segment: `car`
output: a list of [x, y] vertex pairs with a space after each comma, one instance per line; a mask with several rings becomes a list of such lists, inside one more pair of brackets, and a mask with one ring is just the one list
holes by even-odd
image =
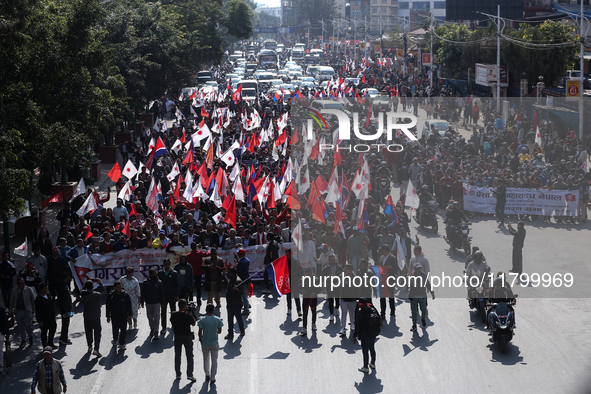
[[362, 90], [362, 96], [365, 96], [366, 92], [370, 98], [374, 98], [379, 96], [379, 92], [377, 89], [373, 88], [367, 88]]
[[199, 84], [203, 84], [208, 81], [211, 81], [213, 78], [213, 74], [210, 72], [212, 71], [199, 71], [197, 75], [197, 83]]
[[330, 81], [326, 80], [322, 82], [321, 82], [319, 86], [324, 89], [325, 88], [327, 87]]
[[300, 89], [304, 89], [306, 87], [310, 90], [315, 88], [316, 86], [314, 82], [308, 81], [301, 81], [300, 86], [299, 84]]
[[445, 120], [432, 119], [425, 121], [422, 131], [422, 135], [425, 139], [429, 137], [433, 126], [436, 130], [438, 130], [440, 136], [444, 136], [449, 127], [449, 123]]
[[327, 81], [331, 80], [335, 73], [334, 69], [332, 67], [324, 66], [320, 66], [318, 70], [315, 76], [315, 77], [318, 82]]
[[289, 70], [287, 69], [282, 69], [278, 70], [278, 75], [281, 76], [285, 76], [287, 75]]
[[230, 79], [234, 80], [239, 76], [236, 74], [226, 74], [225, 79], [227, 83]]
[[185, 87], [187, 88], [182, 88], [181, 92], [182, 92], [183, 99], [188, 99], [190, 95], [194, 92], [199, 90], [199, 88], [197, 87]]
[[287, 68], [289, 68], [289, 66], [297, 66], [296, 62], [292, 61], [287, 61], [284, 67]]
[[274, 80], [266, 81], [265, 81], [266, 83], [270, 83], [271, 86], [277, 86], [275, 87], [282, 85], [284, 82], [280, 79], [272, 79]]
[[295, 86], [301, 86], [301, 85], [303, 81], [302, 81], [298, 79], [295, 79], [291, 81], [291, 85], [292, 84]]
[[388, 107], [389, 109], [390, 103], [390, 99], [388, 96], [382, 95], [377, 95], [379, 96], [371, 97], [370, 96], [371, 102], [372, 100], [373, 105], [379, 105], [383, 107]]
[[303, 75], [301, 71], [298, 71], [290, 70], [288, 74], [289, 77], [293, 79], [294, 78], [298, 78], [298, 79], [302, 77]]
[[292, 84], [281, 84], [280, 87], [286, 94], [288, 94], [293, 91], [295, 91], [295, 86]]
[[218, 89], [218, 83], [215, 81], [209, 81], [204, 84], [204, 87], [211, 87], [217, 89]]
[[300, 78], [302, 82], [315, 82], [315, 79], [312, 77], [307, 76], [305, 77]]
[[359, 78], [345, 78], [345, 82], [347, 85], [352, 82], [354, 85], [358, 85], [359, 83]]
[[234, 73], [239, 74], [244, 74], [246, 71], [246, 69], [242, 67], [238, 67], [234, 68]]

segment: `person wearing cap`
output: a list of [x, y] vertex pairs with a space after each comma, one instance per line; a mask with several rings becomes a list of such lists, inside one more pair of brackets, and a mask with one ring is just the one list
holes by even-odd
[[43, 350], [43, 360], [41, 360], [36, 364], [31, 385], [31, 393], [35, 394], [37, 389], [42, 394], [52, 394], [67, 393], [67, 386], [61, 362], [53, 357], [53, 348], [47, 345]]
[[242, 315], [249, 315], [250, 311], [250, 305], [248, 301], [248, 284], [251, 283], [250, 275], [249, 271], [250, 263], [250, 259], [246, 255], [246, 250], [242, 248], [238, 250], [237, 255], [238, 259], [237, 264], [237, 274], [240, 279], [239, 280], [243, 282], [242, 291], [242, 304], [244, 308]]
[[509, 271], [515, 273], [521, 275], [523, 271], [522, 264], [523, 266], [523, 260], [522, 251], [524, 244], [524, 240], [526, 236], [526, 232], [523, 221], [519, 221], [517, 225], [517, 229], [513, 228], [509, 222], [507, 227], [508, 227], [510, 233], [513, 237], [512, 264], [512, 269]]
[[20, 334], [21, 340], [20, 347], [24, 347], [26, 343], [26, 338], [25, 334], [28, 334], [29, 346], [32, 346], [33, 342], [33, 329], [32, 322], [35, 309], [35, 293], [32, 287], [27, 286], [24, 277], [20, 276], [17, 279], [17, 287], [12, 290], [10, 301], [10, 306], [9, 310], [11, 314], [15, 316], [17, 325], [16, 327], [15, 334]]
[[9, 305], [9, 299], [12, 289], [13, 283], [13, 279], [16, 275], [16, 270], [15, 266], [13, 262], [9, 260], [9, 255], [7, 251], [2, 251], [2, 260], [0, 263], [0, 289], [2, 293], [4, 305]]
[[421, 320], [423, 327], [426, 327], [426, 319], [428, 314], [426, 301], [427, 297], [427, 292], [431, 293], [433, 300], [435, 296], [429, 280], [427, 274], [422, 272], [422, 265], [418, 262], [413, 265], [413, 271], [409, 278], [409, 297], [411, 309], [412, 326], [410, 331], [416, 331], [417, 327], [418, 311], [420, 306], [421, 314]]
[[39, 324], [41, 331], [41, 339], [43, 347], [50, 346], [54, 348], [58, 348], [53, 342], [57, 326], [54, 308], [53, 304], [54, 298], [49, 292], [48, 284], [44, 283], [39, 283], [39, 293], [35, 300], [35, 305], [34, 309], [36, 314], [36, 319]]
[[118, 280], [114, 282], [114, 290], [111, 291], [107, 297], [106, 302], [106, 311], [107, 323], [111, 323], [113, 336], [112, 345], [116, 346], [118, 341], [120, 350], [126, 350], [127, 323], [131, 321], [133, 315], [130, 296], [123, 290], [122, 283]]

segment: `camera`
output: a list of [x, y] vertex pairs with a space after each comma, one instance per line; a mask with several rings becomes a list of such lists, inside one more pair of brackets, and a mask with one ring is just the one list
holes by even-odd
[[191, 314], [195, 319], [196, 320], [198, 320], [197, 312], [198, 306], [196, 302], [194, 301], [189, 301], [187, 304], [187, 310], [186, 308], [187, 313]]

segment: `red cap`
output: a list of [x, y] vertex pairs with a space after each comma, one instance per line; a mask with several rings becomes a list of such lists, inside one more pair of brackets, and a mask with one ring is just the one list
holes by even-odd
[[246, 253], [245, 249], [242, 248], [237, 251], [239, 252], [237, 252], [239, 257], [243, 257], [247, 254]]

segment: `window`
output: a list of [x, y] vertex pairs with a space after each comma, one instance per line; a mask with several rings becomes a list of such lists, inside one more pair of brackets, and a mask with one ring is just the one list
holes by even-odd
[[381, 3], [382, 5], [386, 5], [387, 4], [387, 0], [382, 0]]
[[382, 7], [381, 10], [381, 14], [387, 15], [388, 13], [388, 7]]
[[377, 14], [378, 13], [378, 9], [377, 8], [373, 8], [372, 11], [373, 14]]
[[416, 11], [429, 11], [430, 9], [430, 3], [428, 2], [413, 2], [413, 7], [412, 9]]
[[409, 9], [409, 3], [407, 2], [399, 2], [398, 7], [400, 9]]
[[446, 9], [446, 2], [444, 1], [435, 1], [434, 4], [434, 9]]
[[398, 0], [391, 0], [391, 5], [397, 5], [398, 4]]
[[397, 15], [397, 8], [395, 7], [390, 7], [390, 14], [393, 15]]
[[376, 5], [377, 4], [377, 0], [372, 0], [372, 4]]

